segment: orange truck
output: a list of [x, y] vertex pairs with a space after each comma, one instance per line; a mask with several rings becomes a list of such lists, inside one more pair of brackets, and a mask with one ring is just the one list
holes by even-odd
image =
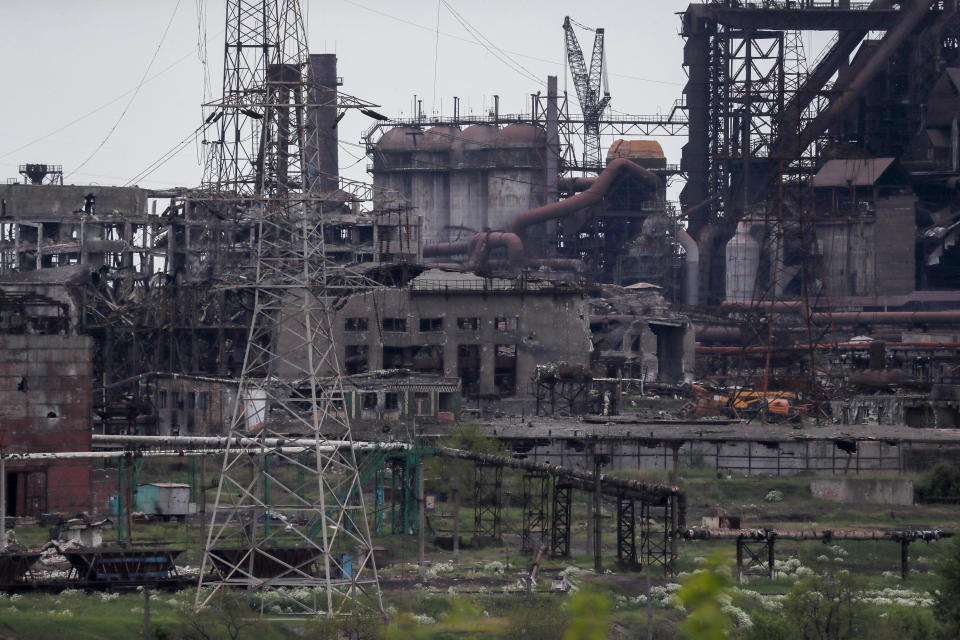
[[781, 391], [756, 391], [740, 390], [716, 392], [695, 383], [692, 387], [695, 398], [695, 412], [696, 416], [725, 415], [733, 417], [751, 417], [759, 415], [765, 411], [768, 421], [785, 421], [801, 415], [803, 411], [796, 393]]

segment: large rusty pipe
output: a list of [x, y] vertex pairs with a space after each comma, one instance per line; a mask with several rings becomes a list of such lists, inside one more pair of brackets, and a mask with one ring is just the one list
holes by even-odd
[[811, 314], [811, 321], [815, 324], [821, 325], [830, 324], [960, 324], [960, 310], [952, 311], [917, 311], [883, 312], [816, 312]]
[[424, 257], [444, 256], [466, 254], [470, 251], [470, 241], [457, 241], [455, 242], [447, 242], [431, 244], [425, 244], [423, 248], [423, 253]]
[[840, 96], [830, 104], [828, 108], [805, 127], [800, 135], [799, 150], [805, 149], [834, 123], [840, 115], [846, 112], [853, 101], [857, 99], [862, 92], [886, 63], [890, 57], [913, 31], [938, 0], [918, 0], [908, 8], [900, 11], [901, 18], [891, 30], [887, 31], [876, 50], [863, 67], [846, 86]]
[[499, 248], [505, 248], [512, 269], [517, 270], [523, 267], [526, 259], [523, 242], [520, 237], [513, 233], [505, 232], [486, 232], [475, 235], [470, 242], [470, 252], [467, 264], [468, 268], [475, 269], [482, 266], [492, 249]]
[[615, 179], [622, 174], [630, 174], [639, 179], [655, 192], [661, 183], [655, 174], [626, 158], [620, 158], [610, 162], [588, 188], [582, 192], [558, 202], [552, 203], [518, 214], [512, 223], [512, 231], [522, 239], [528, 227], [551, 220], [560, 219], [602, 201]]

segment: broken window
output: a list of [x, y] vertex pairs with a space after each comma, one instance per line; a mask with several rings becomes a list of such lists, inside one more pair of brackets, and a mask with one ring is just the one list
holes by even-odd
[[368, 319], [364, 317], [351, 317], [345, 319], [344, 326], [344, 330], [348, 332], [356, 332], [368, 330]]
[[357, 227], [356, 226], [357, 240], [358, 243], [369, 243], [373, 242], [373, 226], [361, 226]]
[[344, 367], [346, 375], [353, 375], [369, 372], [369, 349], [368, 345], [347, 345], [345, 349], [345, 356]]
[[406, 318], [383, 318], [382, 323], [383, 330], [389, 332], [404, 332], [407, 330], [406, 325]]
[[384, 406], [385, 410], [392, 411], [399, 410], [400, 404], [399, 393], [395, 392], [387, 392], [384, 396]]
[[495, 359], [494, 384], [498, 393], [503, 397], [516, 395], [517, 366], [517, 349], [516, 345], [498, 344], [495, 348]]
[[516, 331], [518, 327], [518, 318], [514, 316], [515, 317], [497, 317], [495, 320], [495, 326], [497, 331], [507, 332], [510, 331]]
[[419, 322], [420, 326], [420, 332], [437, 332], [442, 331], [443, 325], [443, 318], [421, 318]]
[[438, 412], [454, 412], [456, 404], [455, 394], [451, 392], [440, 392], [438, 398]]
[[388, 369], [398, 369], [407, 368], [407, 350], [401, 347], [383, 346], [383, 368]]
[[158, 407], [161, 409], [165, 409], [167, 406], [167, 391], [161, 390], [158, 394]]
[[198, 407], [202, 410], [206, 410], [208, 406], [209, 398], [209, 392], [200, 392], [198, 395], [198, 403], [197, 401]]
[[443, 347], [438, 345], [426, 345], [414, 348], [413, 352], [412, 365], [413, 370], [425, 373], [439, 375], [443, 375], [444, 371], [443, 351]]
[[414, 396], [415, 407], [417, 416], [427, 416], [432, 415], [430, 397], [428, 393], [424, 392], [416, 392]]
[[457, 355], [458, 359], [457, 366], [457, 374], [461, 379], [464, 394], [471, 395], [478, 395], [480, 391], [481, 355], [481, 345], [458, 345]]
[[361, 404], [363, 409], [375, 409], [378, 404], [377, 392], [367, 392], [362, 394], [361, 400]]
[[457, 319], [457, 325], [458, 329], [465, 330], [478, 330], [480, 327], [480, 318], [476, 317], [461, 317]]

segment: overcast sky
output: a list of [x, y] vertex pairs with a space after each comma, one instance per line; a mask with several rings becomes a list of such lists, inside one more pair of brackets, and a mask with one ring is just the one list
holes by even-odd
[[[5, 177], [17, 177], [17, 164], [32, 162], [62, 164], [68, 183], [125, 184], [191, 133], [200, 124], [205, 78], [209, 77], [211, 97], [221, 93], [224, 0], [43, 0], [4, 2], [5, 32], [0, 44], [4, 64], [4, 99], [0, 104], [0, 169]], [[424, 109], [452, 113], [452, 96], [460, 96], [462, 113], [482, 113], [498, 93], [503, 114], [529, 110], [529, 95], [542, 88], [518, 66], [537, 78], [558, 74], [562, 92], [564, 81], [562, 22], [565, 14], [586, 25], [605, 27], [612, 108], [621, 113], [667, 112], [684, 85], [679, 15], [687, 0], [526, 0], [304, 0], [311, 52], [337, 54], [344, 91], [381, 105], [380, 111], [391, 116], [410, 115], [414, 93], [423, 99]], [[192, 144], [137, 184], [146, 187], [195, 186], [202, 174], [198, 145]], [[370, 120], [353, 111], [341, 122], [341, 165], [344, 175], [363, 180], [366, 161], [358, 144]], [[512, 63], [507, 65], [478, 43], [445, 5], [452, 7], [463, 21], [504, 51]], [[661, 139], [670, 162], [678, 162], [682, 138]], [[156, 51], [147, 79], [120, 119]], [[593, 35], [580, 32], [581, 42], [588, 57]]]

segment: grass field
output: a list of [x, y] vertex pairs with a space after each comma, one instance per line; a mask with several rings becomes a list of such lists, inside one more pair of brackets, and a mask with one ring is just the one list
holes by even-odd
[[[604, 573], [593, 574], [593, 558], [587, 554], [586, 506], [581, 497], [574, 505], [573, 557], [543, 559], [539, 583], [531, 594], [521, 583], [531, 558], [519, 551], [519, 478], [506, 473], [504, 483], [509, 506], [503, 508], [504, 545], [479, 548], [465, 546], [455, 564], [451, 553], [428, 543], [428, 584], [418, 585], [417, 542], [413, 536], [381, 535], [374, 541], [392, 552], [392, 564], [381, 569], [385, 606], [392, 615], [392, 627], [383, 631], [387, 637], [408, 637], [441, 632], [449, 637], [511, 638], [520, 624], [528, 637], [554, 637], [564, 620], [571, 596], [552, 587], [561, 582], [605, 594], [613, 608], [611, 618], [617, 638], [646, 637], [647, 624], [653, 624], [657, 638], [675, 638], [682, 613], [674, 595], [684, 575], [697, 570], [707, 558], [719, 558], [730, 567], [735, 559], [733, 540], [685, 541], [680, 543], [679, 577], [665, 577], [660, 569], [647, 574], [621, 571], [614, 566], [616, 537], [612, 513], [603, 518]], [[880, 507], [862, 504], [844, 505], [816, 499], [808, 492], [810, 477], [770, 478], [718, 476], [709, 470], [684, 469], [679, 482], [688, 493], [689, 525], [718, 510], [742, 516], [744, 528], [889, 529], [957, 527], [960, 510], [951, 506]], [[803, 577], [827, 571], [847, 571], [862, 579], [865, 602], [872, 607], [904, 606], [926, 608], [935, 579], [931, 572], [939, 553], [936, 543], [912, 543], [909, 552], [913, 573], [905, 583], [899, 578], [899, 545], [886, 541], [820, 543], [779, 540], [776, 548], [778, 575], [772, 579], [755, 572], [733, 594], [732, 604], [747, 616], [776, 608], [783, 595]], [[143, 596], [139, 593], [85, 593], [69, 591], [58, 594], [33, 593], [0, 597], [0, 638], [138, 638], [143, 625]], [[193, 589], [177, 593], [156, 593], [150, 602], [154, 638], [191, 638], [184, 622], [192, 618]], [[195, 524], [165, 523], [136, 523], [133, 541], [139, 545], [161, 545], [187, 549], [181, 560], [194, 567], [199, 564], [200, 530]], [[330, 626], [248, 619], [236, 638], [332, 637]], [[38, 527], [22, 527], [15, 530], [20, 541], [33, 548], [45, 542], [47, 531]], [[473, 526], [473, 509], [465, 505], [458, 514], [466, 541]], [[646, 480], [666, 480], [660, 472], [621, 474]], [[782, 502], [765, 502], [764, 497], [773, 490], [783, 493]], [[445, 479], [434, 473], [427, 485], [443, 486]]]

